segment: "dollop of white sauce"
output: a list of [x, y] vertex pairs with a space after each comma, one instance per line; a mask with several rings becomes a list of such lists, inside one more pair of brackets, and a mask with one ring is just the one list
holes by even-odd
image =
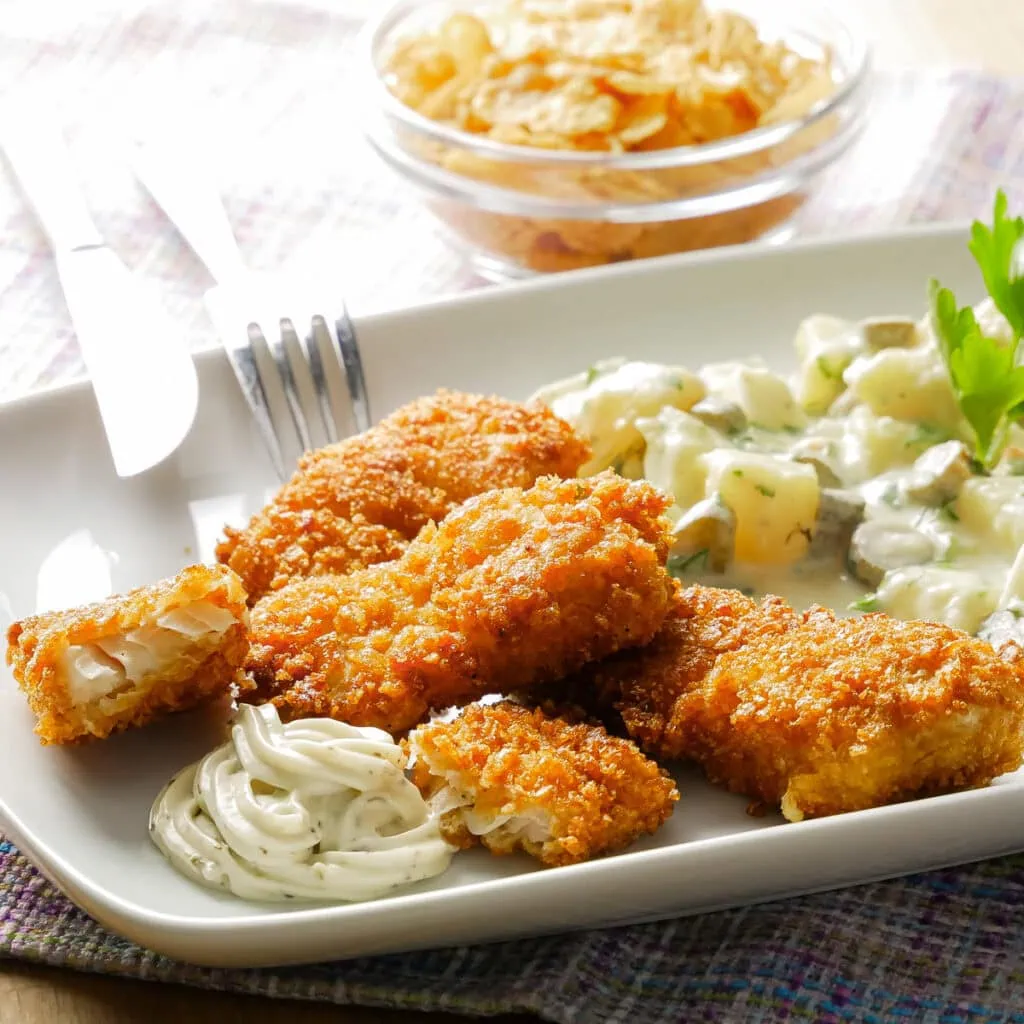
[[225, 889], [244, 899], [354, 901], [373, 899], [404, 885], [440, 874], [447, 868], [456, 849], [441, 838], [437, 817], [405, 774], [405, 755], [389, 734], [373, 728], [357, 728], [329, 719], [304, 719], [282, 724], [273, 705], [241, 707], [229, 741], [174, 777], [157, 797], [150, 814], [150, 834], [157, 847], [181, 873], [208, 887]]

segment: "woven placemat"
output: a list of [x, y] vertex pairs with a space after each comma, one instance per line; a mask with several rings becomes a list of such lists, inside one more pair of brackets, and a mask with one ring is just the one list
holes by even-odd
[[479, 1015], [529, 1011], [562, 1024], [595, 1024], [627, 1020], [634, 1024], [673, 1024], [680, 1021], [854, 1021], [881, 1024], [896, 1020], [941, 1024], [1010, 1022], [1024, 1024], [1024, 855], [819, 895], [660, 923], [482, 946], [371, 958], [275, 970], [210, 970], [169, 961], [108, 933], [61, 897], [11, 846], [0, 844], [0, 948], [12, 956], [87, 971], [274, 997]]
[[[84, 970], [271, 996], [484, 1015], [527, 1010], [559, 1022], [745, 1020], [1024, 1022], [1024, 933], [1017, 916], [1024, 899], [1024, 858], [1013, 857], [805, 898], [663, 923], [501, 944], [268, 971], [212, 971], [169, 961], [108, 933], [57, 893], [10, 844], [0, 841], [0, 954]], [[483, 285], [439, 237], [429, 217], [380, 168], [352, 134], [352, 84], [343, 71], [354, 33], [374, 0], [344, 0], [318, 5], [250, 0], [168, 0], [144, 4], [64, 5], [59, 18], [48, 5], [20, 7], [16, 33], [0, 26], [0, 75], [34, 95], [47, 94], [67, 123], [77, 165], [101, 229], [134, 270], [159, 285], [171, 312], [197, 346], [212, 339], [200, 297], [212, 282], [126, 171], [117, 140], [180, 127], [184, 110], [197, 158], [219, 184], [247, 261], [256, 269], [332, 267], [355, 314]], [[961, 219], [986, 213], [997, 185], [1024, 203], [1024, 83], [959, 72], [886, 78], [867, 134], [799, 216], [801, 234], [836, 234], [922, 221]], [[0, 397], [76, 376], [83, 370], [45, 241], [6, 174], [0, 181]]]

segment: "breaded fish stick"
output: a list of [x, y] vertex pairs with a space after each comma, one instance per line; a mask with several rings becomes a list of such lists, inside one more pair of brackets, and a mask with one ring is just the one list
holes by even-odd
[[430, 709], [466, 703], [489, 693], [523, 688], [561, 677], [591, 661], [650, 640], [663, 622], [674, 584], [664, 568], [671, 526], [663, 515], [668, 499], [650, 485], [607, 473], [584, 480], [543, 479], [527, 491], [517, 488], [488, 492], [455, 509], [440, 525], [426, 527], [398, 560], [348, 575], [302, 579], [268, 596], [253, 609], [248, 667], [257, 689], [245, 699], [257, 701], [272, 697], [283, 717], [325, 716], [399, 733], [420, 722]]
[[303, 456], [296, 474], [243, 530], [227, 528], [216, 557], [240, 574], [252, 601], [298, 577], [347, 572], [397, 558], [408, 543], [429, 521], [438, 521], [465, 499], [488, 490], [512, 486], [527, 487], [543, 475], [573, 477], [590, 454], [588, 446], [561, 420], [543, 406], [522, 404], [496, 398], [442, 391], [406, 405], [366, 432]]
[[779, 597], [768, 597], [761, 603], [734, 590], [692, 586], [675, 592], [664, 625], [651, 643], [641, 650], [627, 651], [587, 667], [580, 675], [550, 686], [551, 696], [576, 703], [606, 720], [610, 712], [620, 714], [627, 733], [646, 752], [664, 761], [689, 757], [687, 724], [690, 711], [685, 698], [695, 686], [702, 683], [721, 655], [761, 639], [780, 635], [798, 624], [799, 615]]
[[775, 597], [758, 604], [732, 592], [693, 586], [684, 592], [662, 631], [649, 648], [613, 659], [585, 674], [620, 711], [629, 732], [649, 754], [698, 761], [711, 781], [776, 807], [791, 821], [872, 807], [923, 795], [985, 784], [1022, 764], [1024, 749], [1024, 676], [1020, 664], [999, 657], [989, 644], [944, 624], [900, 621], [880, 613], [842, 620], [821, 607], [798, 614]]
[[245, 592], [236, 574], [222, 566], [197, 565], [186, 568], [175, 577], [82, 608], [36, 615], [10, 625], [6, 658], [37, 719], [36, 732], [44, 744], [65, 744], [106, 736], [130, 726], [141, 726], [173, 711], [184, 710], [228, 694], [240, 670], [248, 645], [245, 629], [248, 615]]
[[611, 737], [601, 727], [569, 723], [508, 701], [491, 704], [470, 704], [451, 721], [436, 720], [415, 729], [404, 743], [412, 758], [412, 779], [441, 818], [442, 836], [463, 849], [480, 843], [497, 855], [522, 850], [549, 866], [577, 863], [625, 848], [642, 835], [654, 833], [671, 814], [679, 795], [672, 778], [628, 740]]

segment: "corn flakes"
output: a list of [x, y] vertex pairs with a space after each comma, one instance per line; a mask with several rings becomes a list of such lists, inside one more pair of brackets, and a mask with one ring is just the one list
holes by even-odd
[[[833, 130], [826, 121], [807, 127], [778, 147], [740, 157], [639, 171], [612, 166], [546, 165], [541, 152], [555, 150], [617, 154], [655, 151], [712, 142], [803, 115], [836, 90], [829, 53], [812, 58], [759, 35], [756, 25], [736, 12], [706, 9], [702, 0], [501, 0], [450, 16], [434, 31], [398, 42], [383, 67], [386, 83], [396, 98], [428, 119], [488, 140], [538, 150], [538, 160], [496, 160], [460, 149], [412, 141], [422, 156], [445, 169], [522, 193], [578, 202], [657, 203], [737, 185], [814, 147]], [[477, 209], [445, 210], [445, 220], [483, 247], [538, 269], [559, 269], [746, 240], [769, 230], [801, 203], [800, 196], [788, 196], [752, 208], [690, 221], [626, 224], [592, 220], [516, 217]]]

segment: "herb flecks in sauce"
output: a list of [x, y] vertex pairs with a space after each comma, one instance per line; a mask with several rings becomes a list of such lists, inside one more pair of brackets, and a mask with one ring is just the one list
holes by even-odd
[[950, 433], [941, 427], [927, 423], [917, 423], [911, 437], [905, 442], [905, 447], [924, 450], [952, 439]]
[[903, 503], [900, 488], [896, 483], [888, 483], [879, 494], [879, 500], [885, 504], [892, 508], [899, 508]]
[[709, 549], [705, 548], [688, 555], [680, 555], [672, 556], [668, 559], [667, 568], [670, 574], [677, 578], [686, 578], [688, 573], [695, 572], [702, 572], [706, 568], [709, 555]]
[[923, 321], [898, 314], [855, 322], [817, 313], [800, 323], [794, 341], [800, 361], [794, 374], [784, 377], [759, 360], [714, 363], [694, 369], [622, 359], [598, 362], [601, 373], [557, 382], [536, 395], [578, 428], [602, 455], [582, 475], [611, 466], [631, 477], [644, 477], [672, 496], [676, 538], [669, 565], [675, 574], [712, 585], [780, 594], [799, 607], [819, 603], [853, 611], [882, 610], [902, 619], [931, 618], [974, 632], [985, 617], [1015, 601], [1024, 603], [1024, 369], [1016, 364], [1024, 320], [1024, 220], [1008, 218], [1003, 197], [998, 198], [992, 227], [976, 226], [971, 246], [991, 295], [974, 310], [959, 310], [952, 295], [933, 284], [931, 314]]
[[203, 885], [227, 890], [244, 899], [274, 900], [293, 899], [352, 901], [377, 898], [404, 885], [442, 873], [456, 851], [441, 836], [437, 817], [405, 774], [406, 754], [390, 735], [377, 729], [355, 728], [330, 719], [306, 719], [282, 723], [272, 705], [240, 707], [229, 741], [174, 777], [156, 799], [150, 815], [150, 834], [154, 843], [178, 870]]
[[821, 355], [816, 358], [816, 365], [822, 376], [831, 381], [840, 381], [845, 367], [841, 362], [834, 362], [824, 355]]

